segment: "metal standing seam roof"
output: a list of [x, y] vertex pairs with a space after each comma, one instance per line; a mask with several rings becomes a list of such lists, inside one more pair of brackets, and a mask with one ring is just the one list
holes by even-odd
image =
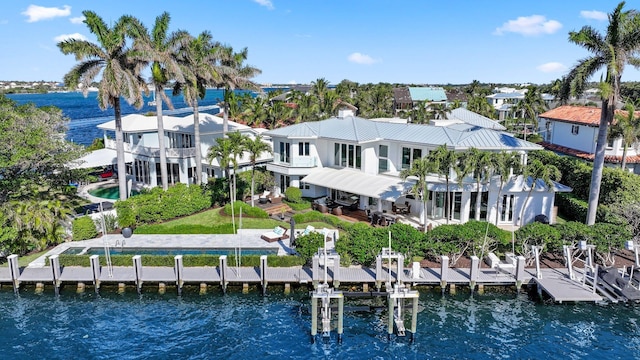
[[383, 122], [373, 121], [357, 117], [333, 118], [321, 121], [297, 124], [264, 132], [265, 136], [295, 138], [307, 138], [311, 137], [341, 140], [358, 143], [380, 140], [388, 140], [423, 145], [440, 145], [445, 144], [451, 147], [474, 147], [497, 150], [503, 149], [532, 150], [543, 149], [539, 146], [516, 138], [512, 135], [504, 132], [478, 127], [466, 128], [462, 131], [455, 128], [440, 126]]
[[447, 101], [447, 97], [444, 89], [440, 87], [409, 87], [409, 91], [412, 101]]
[[462, 121], [468, 124], [496, 130], [506, 130], [506, 127], [491, 119], [471, 111], [464, 108], [458, 108], [450, 111], [447, 115], [447, 119], [457, 119]]

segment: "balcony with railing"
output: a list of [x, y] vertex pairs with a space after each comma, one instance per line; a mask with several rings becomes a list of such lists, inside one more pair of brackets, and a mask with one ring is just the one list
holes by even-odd
[[317, 157], [313, 156], [292, 156], [289, 162], [280, 161], [279, 157], [276, 153], [273, 163], [281, 166], [295, 168], [307, 168], [316, 167], [318, 163]]
[[[140, 155], [150, 157], [159, 157], [160, 153], [159, 148], [141, 146], [139, 145], [132, 145], [128, 143], [124, 143], [124, 151], [130, 153], [134, 155]], [[193, 147], [191, 148], [166, 148], [165, 151], [167, 158], [178, 158], [195, 157], [195, 148]], [[113, 139], [108, 139], [105, 143], [105, 148], [112, 149], [116, 150], [116, 141]]]

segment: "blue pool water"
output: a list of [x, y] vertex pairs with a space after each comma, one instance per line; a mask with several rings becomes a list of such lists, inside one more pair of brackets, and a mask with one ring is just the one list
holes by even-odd
[[[368, 312], [346, 313], [344, 321], [345, 330], [343, 344], [336, 344], [334, 332], [330, 341], [310, 342], [309, 296], [305, 290], [284, 295], [273, 285], [267, 297], [260, 296], [256, 290], [248, 294], [231, 291], [224, 295], [218, 289], [201, 296], [194, 290], [187, 291], [180, 298], [173, 294], [144, 293], [140, 296], [132, 292], [120, 295], [113, 290], [104, 289], [100, 296], [90, 292], [79, 294], [65, 288], [57, 299], [51, 291], [37, 296], [28, 288], [16, 296], [9, 290], [0, 291], [0, 352], [7, 359], [234, 359], [557, 359], [640, 359], [640, 309], [633, 306], [609, 305], [553, 305], [536, 303], [524, 295], [502, 294], [442, 296], [438, 291], [421, 290], [417, 341], [411, 345], [406, 338], [394, 338], [388, 341], [386, 334], [386, 310], [380, 309]], [[358, 300], [346, 299], [345, 306], [357, 304], [384, 305], [384, 300]]]
[[[237, 249], [231, 248], [125, 248], [113, 247], [109, 249], [111, 255], [197, 255], [201, 254], [216, 255], [234, 255]], [[70, 247], [62, 253], [65, 254], [78, 254], [82, 253], [88, 255], [105, 255], [104, 247], [90, 247], [87, 251], [83, 253], [85, 248], [79, 247]], [[279, 249], [275, 248], [240, 248], [241, 255], [277, 255]]]

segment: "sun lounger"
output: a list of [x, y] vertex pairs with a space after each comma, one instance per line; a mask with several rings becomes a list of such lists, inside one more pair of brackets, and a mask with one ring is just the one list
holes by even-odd
[[287, 234], [288, 229], [285, 228], [280, 226], [276, 226], [272, 231], [265, 233], [261, 235], [261, 239], [262, 239], [268, 242], [275, 242], [281, 240], [283, 240], [289, 238]]

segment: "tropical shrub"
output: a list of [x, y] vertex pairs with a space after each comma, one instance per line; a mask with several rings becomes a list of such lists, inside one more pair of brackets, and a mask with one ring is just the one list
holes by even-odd
[[317, 232], [310, 232], [309, 234], [296, 237], [296, 251], [303, 261], [308, 264], [311, 260], [314, 254], [316, 254], [319, 248], [324, 248], [324, 234]]
[[83, 216], [73, 220], [72, 227], [72, 239], [75, 241], [90, 239], [97, 237], [99, 233], [94, 222], [90, 216]]
[[285, 191], [285, 196], [288, 201], [294, 203], [300, 203], [303, 201], [302, 196], [302, 191], [297, 187], [289, 186]]
[[355, 262], [364, 266], [369, 266], [375, 262], [376, 257], [383, 247], [388, 247], [388, 233], [382, 228], [379, 230], [371, 227], [365, 223], [355, 223], [349, 229], [340, 239], [335, 245], [336, 251], [342, 256], [345, 254], [350, 254], [350, 256]]
[[[248, 204], [241, 201], [235, 201], [233, 207], [233, 209], [235, 216], [239, 216], [240, 210], [241, 208], [243, 217], [264, 218], [268, 218], [268, 213], [262, 209], [258, 207], [252, 207]], [[231, 204], [229, 203], [224, 206], [223, 211], [225, 215], [232, 216], [231, 208]]]

